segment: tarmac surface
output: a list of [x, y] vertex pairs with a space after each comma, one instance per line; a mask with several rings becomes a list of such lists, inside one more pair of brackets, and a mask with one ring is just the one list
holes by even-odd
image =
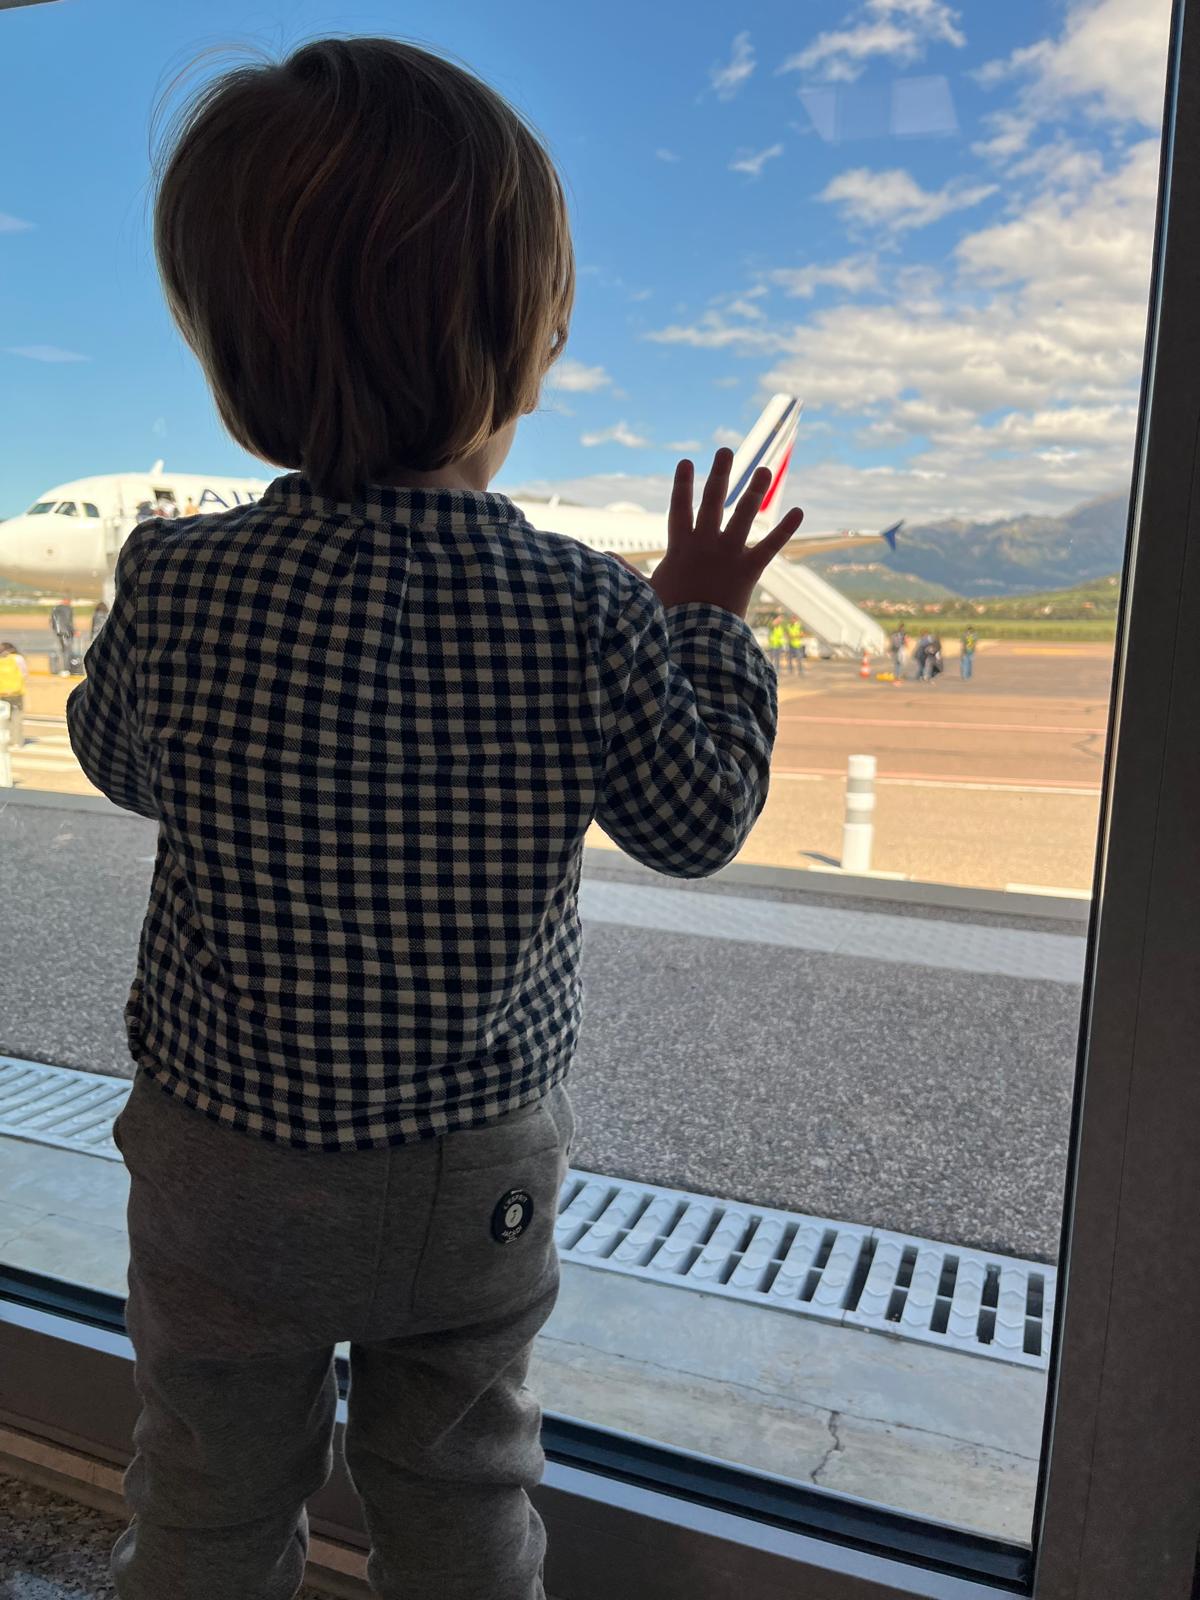
[[[905, 961], [903, 937], [889, 959], [755, 942], [752, 929], [730, 938], [590, 918], [585, 910], [585, 1020], [581, 1047], [568, 1081], [579, 1124], [572, 1164], [593, 1171], [1050, 1261], [1057, 1253], [1080, 1000], [1078, 984]], [[74, 811], [0, 800], [0, 870], [4, 884], [6, 960], [0, 968], [0, 1053], [130, 1077], [122, 1018], [150, 879], [156, 829], [145, 820], [114, 811]], [[938, 925], [947, 938], [982, 927], [1058, 933], [1074, 950], [1080, 925], [840, 897], [836, 909], [862, 911], [894, 937], [896, 917]], [[713, 881], [685, 886], [654, 880], [675, 894], [729, 896], [811, 909], [833, 904], [812, 888], [760, 890]], [[584, 883], [619, 877], [624, 858], [612, 852], [593, 859]]]
[[[943, 677], [931, 683], [863, 681], [854, 662], [811, 662], [803, 676], [784, 673], [779, 680], [780, 721], [767, 804], [740, 857], [743, 862], [803, 869], [836, 869], [841, 859], [846, 764], [850, 754], [875, 754], [878, 764], [872, 871], [900, 877], [986, 888], [1026, 885], [1087, 893], [1092, 881], [1108, 712], [1112, 651], [1106, 646], [985, 643], [978, 653], [975, 677], [964, 684], [952, 658]], [[95, 795], [71, 754], [62, 710], [75, 680], [46, 673], [43, 636], [30, 633], [32, 675], [26, 709], [28, 746], [13, 755], [14, 783], [21, 788]], [[22, 643], [23, 634], [0, 618], [0, 636]], [[594, 827], [587, 843], [604, 848], [610, 841]]]

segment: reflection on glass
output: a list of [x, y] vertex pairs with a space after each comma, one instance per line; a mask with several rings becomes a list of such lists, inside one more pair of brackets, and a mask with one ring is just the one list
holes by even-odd
[[[868, 24], [855, 8], [827, 1], [732, 39], [721, 62], [682, 59], [666, 23], [634, 12], [653, 95], [617, 45], [621, 10], [571, 24], [592, 71], [562, 98], [558, 56], [530, 29], [501, 44], [476, 3], [412, 24], [496, 79], [518, 84], [566, 170], [580, 219], [580, 289], [571, 342], [499, 483], [535, 522], [653, 570], [663, 551], [663, 496], [675, 456], [725, 443], [774, 467], [776, 505], [803, 503], [806, 524], [757, 592], [749, 620], [778, 673], [779, 721], [769, 800], [740, 858], [761, 871], [694, 888], [637, 872], [597, 827], [583, 875], [587, 1025], [570, 1083], [579, 1125], [558, 1226], [564, 1286], [529, 1379], [547, 1409], [1017, 1541], [1027, 1541], [1040, 1444], [1065, 1153], [1150, 260], [1168, 5], [1157, 0], [1120, 32], [1113, 0], [977, 15], [939, 3]], [[92, 795], [67, 740], [64, 711], [119, 548], [137, 522], [249, 504], [272, 475], [197, 413], [153, 280], [87, 259], [96, 356], [25, 346], [30, 391], [90, 420], [50, 430], [36, 405], [8, 431], [0, 548], [0, 637], [23, 662], [24, 743], [0, 759], [30, 803], [0, 808], [0, 867], [11, 886], [12, 989], [0, 1029], [7, 1261], [123, 1292], [125, 1175], [104, 1133], [132, 1071], [121, 1020], [157, 841], [154, 824], [110, 811], [60, 809], [51, 799]], [[125, 102], [120, 161], [76, 136], [32, 176], [26, 216], [0, 220], [9, 277], [33, 289], [60, 247], [42, 215], [97, 203], [96, 234], [116, 239], [141, 174], [144, 109]], [[23, 43], [94, 95], [97, 22], [29, 14]], [[191, 42], [201, 13], [192, 7], [123, 42], [146, 83]], [[143, 326], [138, 354], [100, 338], [121, 311]], [[338, 26], [386, 32], [384, 10], [365, 2]], [[0, 112], [17, 134], [31, 110], [17, 84]], [[610, 86], [631, 122], [617, 138]]]

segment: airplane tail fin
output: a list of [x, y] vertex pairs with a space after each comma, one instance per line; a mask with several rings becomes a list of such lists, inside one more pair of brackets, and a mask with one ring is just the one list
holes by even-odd
[[769, 401], [734, 456], [725, 510], [731, 510], [747, 486], [755, 470], [764, 466], [771, 468], [772, 478], [760, 508], [760, 514], [768, 512], [774, 504], [777, 514], [782, 511], [782, 493], [803, 404], [796, 396], [776, 393]]
[[902, 519], [882, 531], [881, 536], [887, 543], [890, 550], [894, 553], [897, 547], [897, 536], [904, 524], [904, 520]]

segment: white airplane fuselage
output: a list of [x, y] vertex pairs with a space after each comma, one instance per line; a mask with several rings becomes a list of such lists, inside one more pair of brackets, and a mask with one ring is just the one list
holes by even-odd
[[[204, 514], [223, 511], [260, 499], [270, 479], [238, 479], [191, 474], [162, 473], [152, 477], [131, 472], [68, 481], [44, 492], [34, 504], [51, 508], [0, 521], [0, 577], [69, 595], [73, 600], [100, 599], [122, 542], [139, 519], [137, 507], [169, 496], [181, 514], [192, 503]], [[653, 561], [665, 554], [666, 517], [629, 504], [597, 509], [545, 500], [516, 502], [532, 525], [571, 537], [593, 549], [617, 553], [633, 561]], [[871, 535], [809, 533], [802, 528], [789, 549], [789, 556], [875, 541]], [[764, 527], [775, 518], [761, 518]]]
[[[161, 459], [146, 473], [114, 474], [81, 479], [49, 489], [25, 514], [0, 523], [0, 575], [74, 598], [112, 598], [116, 555], [132, 528], [163, 502], [185, 516], [223, 512], [259, 500], [270, 480], [166, 473]], [[886, 641], [880, 625], [813, 572], [794, 564], [794, 557], [886, 539], [894, 546], [895, 526], [878, 535], [820, 534], [802, 528], [789, 547], [790, 560], [775, 558], [761, 575], [761, 589], [778, 605], [836, 648], [882, 650]], [[666, 553], [666, 515], [626, 503], [597, 508], [513, 497], [532, 526], [567, 536], [593, 549], [612, 552], [631, 561], [653, 563]], [[798, 396], [781, 393], [770, 396], [733, 457], [723, 515], [729, 514], [762, 468], [770, 472], [755, 528], [764, 533], [788, 508], [783, 489], [803, 407]]]
[[100, 598], [122, 542], [140, 518], [138, 508], [171, 501], [182, 511], [194, 503], [201, 513], [221, 511], [259, 499], [270, 479], [239, 479], [190, 474], [127, 473], [94, 476], [66, 482], [44, 492], [27, 513], [0, 522], [0, 577], [46, 589], [58, 590], [74, 599]]

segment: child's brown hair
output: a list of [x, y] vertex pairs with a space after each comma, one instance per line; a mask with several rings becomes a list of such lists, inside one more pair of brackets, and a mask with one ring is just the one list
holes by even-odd
[[205, 86], [183, 110], [158, 171], [154, 224], [155, 248], [169, 308], [204, 368], [223, 422], [237, 442], [262, 459], [303, 472], [317, 491], [345, 501], [366, 484], [407, 469], [431, 471], [474, 449], [496, 430], [536, 405], [542, 377], [565, 343], [574, 290], [574, 265], [564, 194], [551, 158], [537, 135], [498, 94], [463, 69], [416, 46], [381, 37], [310, 41], [281, 62], [239, 67]]

